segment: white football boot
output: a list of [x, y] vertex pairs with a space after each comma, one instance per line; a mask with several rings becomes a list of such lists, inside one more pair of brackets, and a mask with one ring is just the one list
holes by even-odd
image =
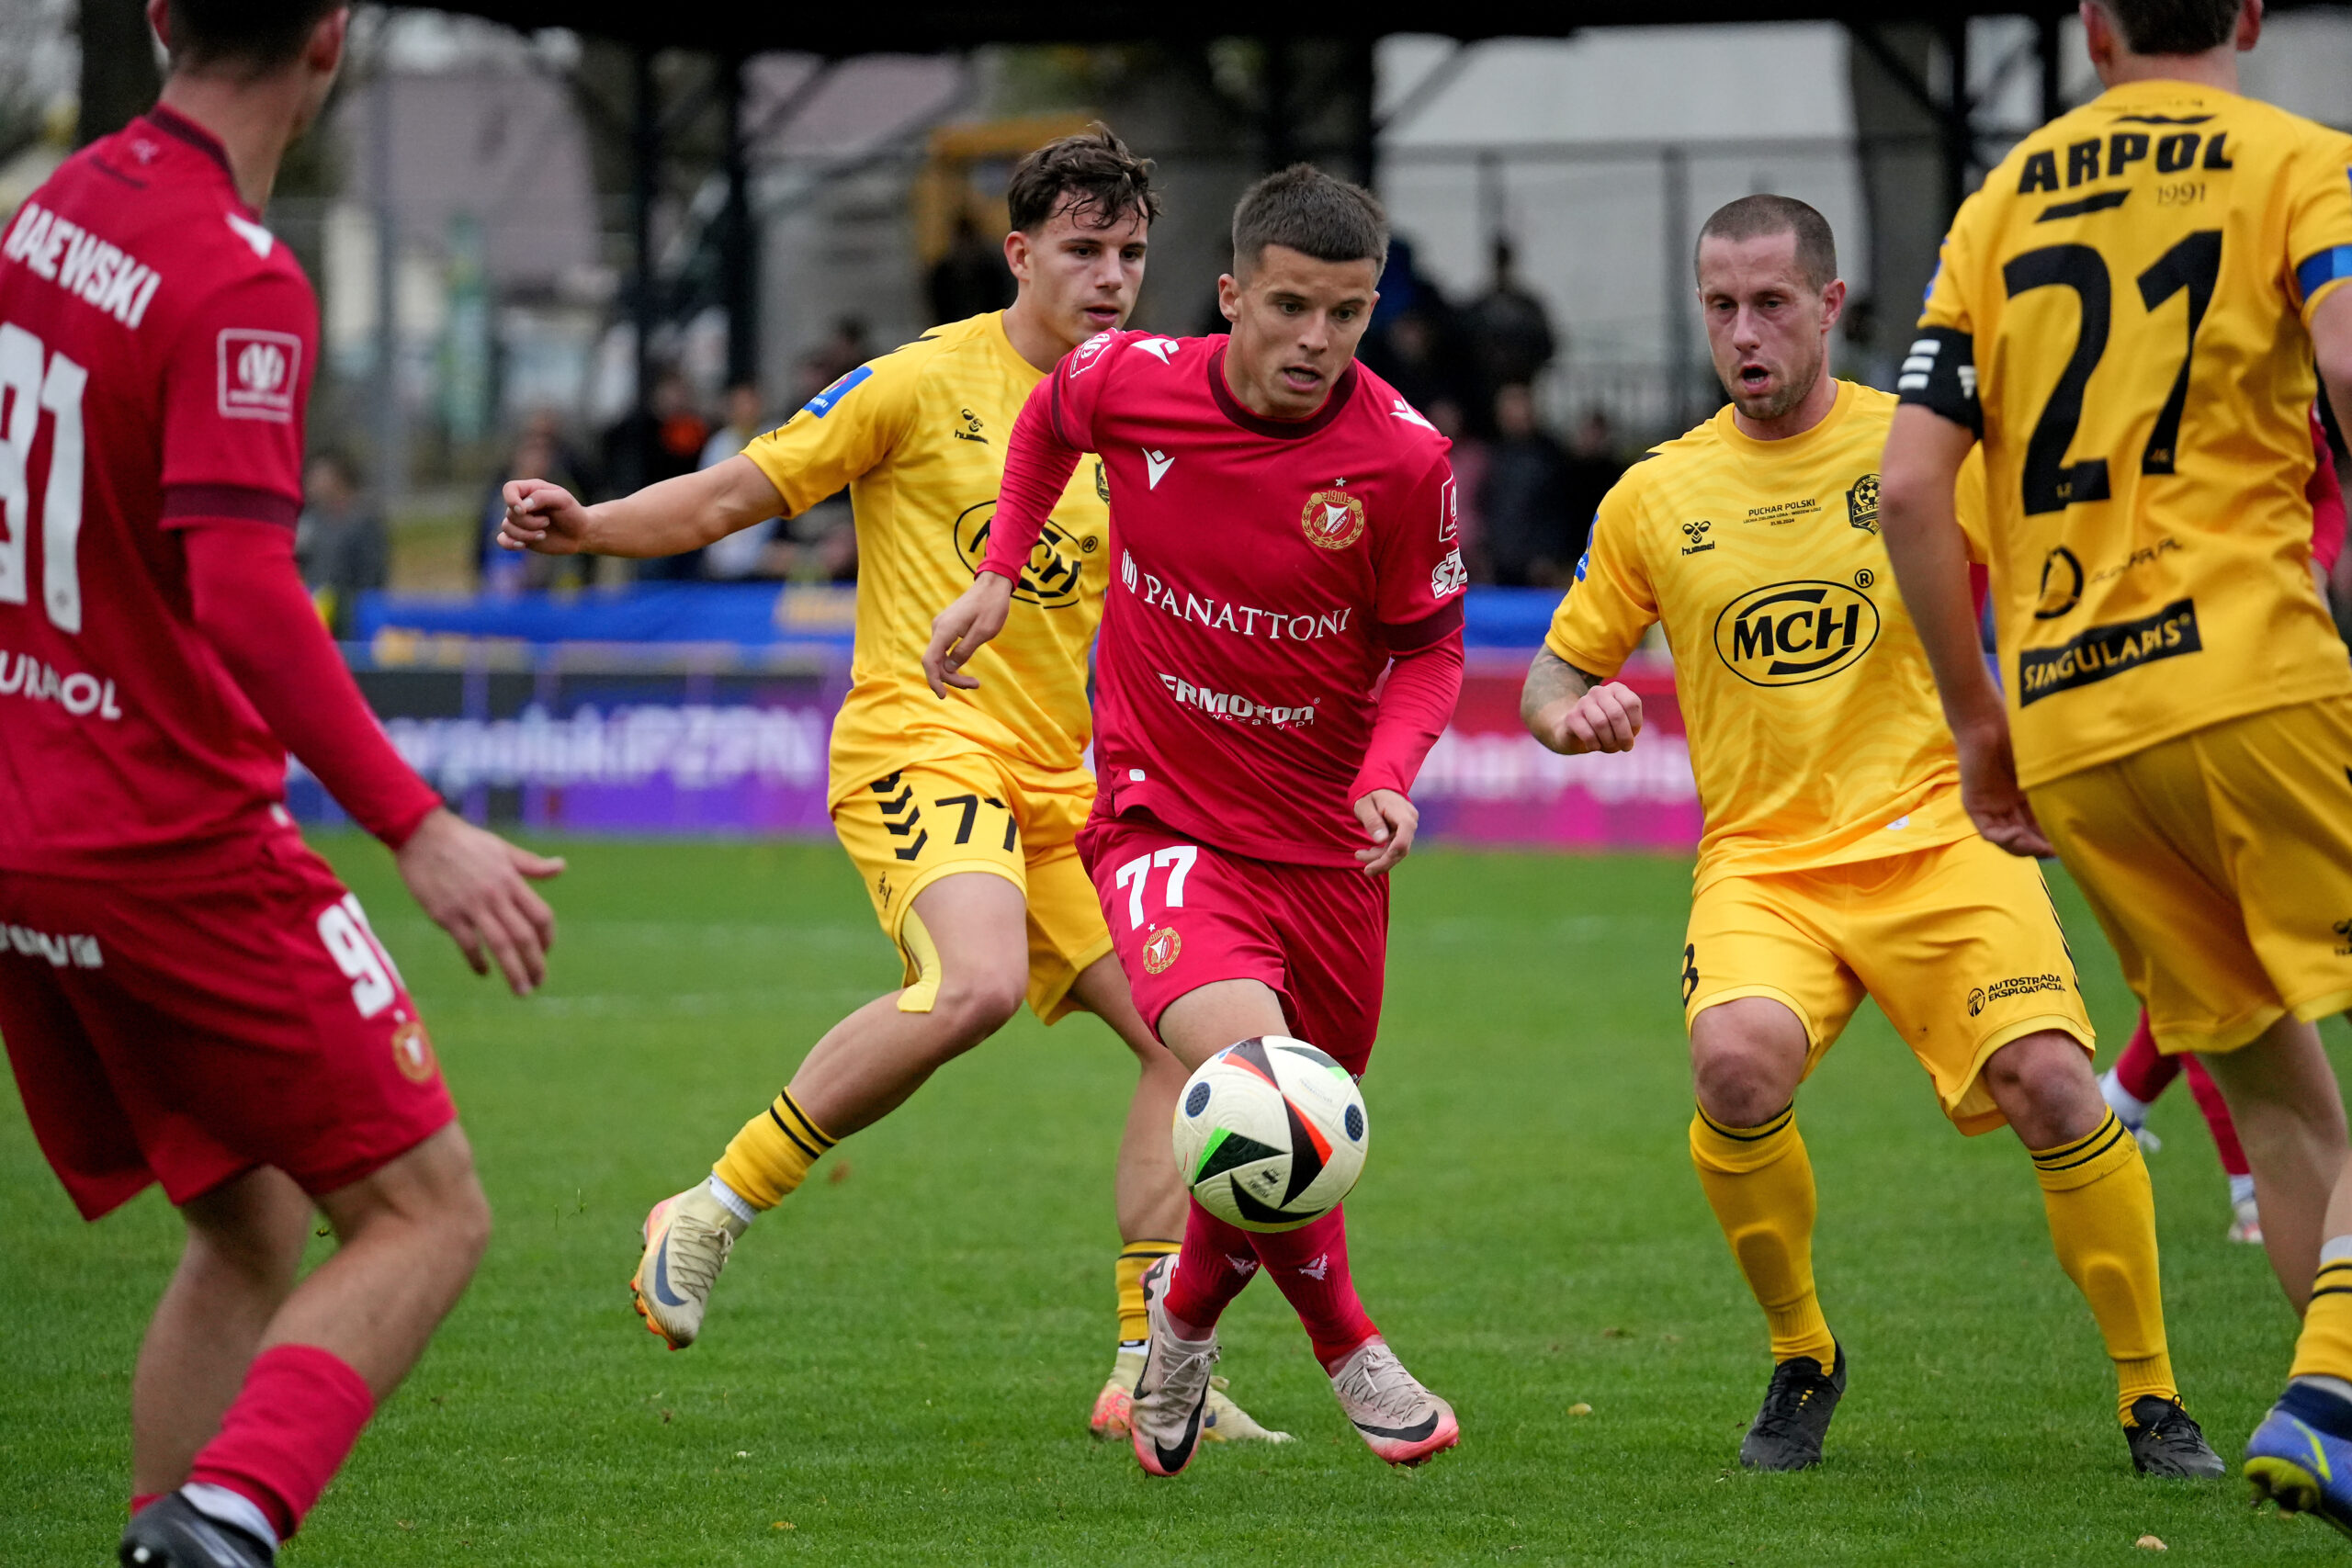
[[1415, 1380], [1383, 1340], [1375, 1336], [1349, 1356], [1331, 1376], [1332, 1393], [1373, 1453], [1394, 1465], [1414, 1466], [1459, 1442], [1459, 1427], [1453, 1407]]
[[1214, 1370], [1220, 1354], [1214, 1331], [1202, 1340], [1178, 1338], [1170, 1324], [1164, 1303], [1167, 1287], [1174, 1273], [1177, 1259], [1166, 1257], [1152, 1266], [1141, 1279], [1148, 1309], [1149, 1332], [1129, 1415], [1133, 1447], [1141, 1467], [1151, 1476], [1170, 1477], [1182, 1472], [1198, 1450]]
[[698, 1336], [712, 1288], [745, 1224], [723, 1206], [704, 1181], [655, 1205], [643, 1223], [644, 1249], [638, 1270], [629, 1282], [635, 1308], [649, 1328], [675, 1350], [689, 1347]]

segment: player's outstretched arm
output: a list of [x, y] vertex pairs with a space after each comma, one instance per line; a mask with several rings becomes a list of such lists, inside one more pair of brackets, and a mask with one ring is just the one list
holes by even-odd
[[561, 487], [541, 479], [512, 479], [502, 488], [506, 512], [497, 537], [502, 549], [553, 555], [593, 554], [640, 558], [683, 554], [782, 513], [785, 500], [763, 471], [749, 458], [740, 455], [707, 468], [659, 482], [613, 501], [587, 506]]
[[182, 527], [193, 621], [281, 745], [299, 756], [356, 821], [393, 850], [403, 877], [429, 914], [456, 938], [478, 973], [486, 971], [485, 951], [497, 961], [514, 991], [525, 995], [545, 979], [545, 953], [553, 936], [553, 914], [523, 879], [555, 875], [564, 863], [530, 854], [453, 817], [390, 745], [312, 608], [294, 564], [292, 531], [274, 525], [220, 518]]
[[546, 980], [546, 955], [556, 935], [553, 911], [529, 883], [553, 877], [566, 869], [564, 860], [539, 856], [466, 821], [442, 807], [426, 817], [396, 851], [396, 868], [424, 911], [452, 937], [477, 975], [484, 975], [493, 962], [516, 995], [527, 995]]
[[1639, 735], [1643, 723], [1641, 697], [1622, 682], [1600, 681], [1545, 649], [1538, 649], [1522, 689], [1521, 716], [1527, 731], [1550, 750], [1564, 755], [1628, 750]]
[[1901, 595], [1924, 644], [1959, 751], [1963, 805], [1985, 839], [2017, 855], [2047, 856], [2054, 853], [2018, 783], [2006, 708], [1982, 656], [1969, 576], [1968, 543], [1957, 519], [1953, 491], [1962, 465], [1976, 438], [1970, 428], [1915, 402], [1897, 408], [1882, 465], [1882, 525]]

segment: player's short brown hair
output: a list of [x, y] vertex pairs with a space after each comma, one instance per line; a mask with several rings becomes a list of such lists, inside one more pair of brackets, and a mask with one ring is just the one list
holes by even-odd
[[168, 19], [173, 65], [200, 68], [232, 67], [266, 73], [290, 63], [300, 56], [314, 26], [347, 0], [169, 0]]
[[1154, 161], [1136, 156], [1107, 126], [1098, 121], [1084, 132], [1057, 138], [1023, 157], [1012, 171], [1006, 193], [1012, 229], [1035, 235], [1057, 215], [1066, 212], [1083, 226], [1105, 230], [1135, 215], [1148, 223], [1159, 217], [1160, 197], [1150, 183]]
[[1300, 163], [1265, 176], [1248, 189], [1236, 209], [1232, 225], [1232, 244], [1237, 273], [1253, 269], [1267, 245], [1280, 245], [1324, 262], [1372, 261], [1377, 277], [1385, 266], [1390, 233], [1384, 208], [1369, 191], [1335, 177], [1309, 164]]
[[1795, 258], [1801, 274], [1811, 288], [1825, 288], [1838, 277], [1838, 263], [1833, 231], [1824, 216], [1804, 201], [1778, 195], [1757, 194], [1736, 199], [1717, 209], [1702, 227], [1694, 251], [1694, 274], [1697, 266], [1697, 250], [1711, 237], [1736, 242], [1789, 232], [1795, 238]]
[[2131, 51], [2141, 56], [2200, 54], [2233, 39], [2241, 8], [2240, 0], [2096, 0], [2116, 24]]

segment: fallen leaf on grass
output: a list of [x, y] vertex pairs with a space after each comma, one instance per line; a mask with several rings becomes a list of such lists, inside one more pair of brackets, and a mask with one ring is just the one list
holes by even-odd
[[835, 1186], [841, 1185], [850, 1178], [852, 1170], [850, 1162], [839, 1159], [834, 1166], [831, 1168], [828, 1178], [829, 1184]]
[[1592, 1414], [1592, 1406], [1588, 1403], [1579, 1401], [1570, 1405], [1567, 1410], [1567, 1414], [1572, 1416], [1581, 1416]]
[[2166, 1551], [2168, 1548], [2165, 1542], [2154, 1534], [2143, 1534], [2136, 1540], [2135, 1545], [2139, 1549], [2156, 1551]]

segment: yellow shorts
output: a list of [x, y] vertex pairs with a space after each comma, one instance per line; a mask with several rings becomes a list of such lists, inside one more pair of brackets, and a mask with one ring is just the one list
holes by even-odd
[[2004, 1125], [2007, 1120], [1978, 1080], [1984, 1063], [1998, 1048], [2030, 1033], [2051, 1029], [2073, 1035], [2089, 1053], [2095, 1042], [2064, 935], [2036, 865], [1972, 836], [1942, 845], [1861, 863], [1784, 873], [1725, 877], [1702, 888], [1694, 899], [1682, 966], [1686, 1024], [1707, 1007], [1747, 997], [1770, 997], [1793, 1010], [1809, 1032], [1808, 1077], [1867, 995], [1874, 998], [1932, 1078], [1944, 1113], [1971, 1136]]
[[835, 801], [830, 812], [838, 835], [866, 885], [878, 919], [905, 964], [904, 1010], [927, 1011], [938, 981], [936, 955], [919, 919], [910, 919], [915, 897], [941, 876], [971, 871], [998, 874], [1022, 889], [1026, 903], [1030, 957], [1029, 1005], [1041, 1020], [1051, 1024], [1073, 1010], [1067, 995], [1080, 973], [1113, 950], [1094, 888], [1078, 856], [1074, 840], [1092, 807], [1093, 788], [1084, 774], [1036, 775], [982, 752], [913, 762]]
[[2159, 1048], [2168, 1053], [2230, 1051], [2251, 1042], [2288, 1011], [2308, 1021], [2352, 1007], [2352, 696], [2336, 696], [2229, 720], [2034, 787], [2029, 793], [2034, 812], [2098, 914], [2132, 988], [2147, 1009]]

